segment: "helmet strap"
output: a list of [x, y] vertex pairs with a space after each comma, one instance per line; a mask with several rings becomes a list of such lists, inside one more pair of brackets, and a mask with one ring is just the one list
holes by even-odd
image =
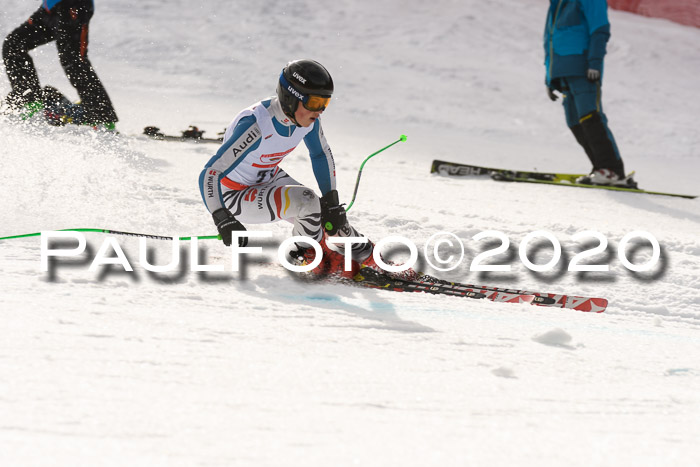
[[297, 104], [293, 112], [292, 111], [292, 116], [288, 116], [292, 122], [293, 123], [297, 126], [301, 126], [297, 121], [295, 117], [296, 111], [297, 110], [299, 105], [303, 103], [301, 101], [297, 101]]

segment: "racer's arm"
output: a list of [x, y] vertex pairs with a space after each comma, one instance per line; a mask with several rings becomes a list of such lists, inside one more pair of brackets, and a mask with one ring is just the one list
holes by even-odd
[[240, 119], [234, 128], [230, 137], [226, 139], [215, 155], [207, 163], [199, 178], [200, 191], [204, 202], [209, 212], [213, 213], [219, 209], [224, 208], [224, 204], [220, 186], [221, 179], [229, 173], [252, 151], [260, 145], [261, 137], [261, 132], [254, 116], [250, 115]]
[[344, 207], [340, 205], [336, 188], [335, 166], [333, 156], [329, 146], [324, 136], [320, 120], [315, 120], [313, 130], [308, 133], [304, 140], [309, 150], [313, 168], [316, 179], [322, 194], [320, 202], [321, 206], [322, 223], [325, 230], [329, 235], [336, 235], [340, 229], [347, 225], [346, 213]]
[[312, 162], [313, 171], [322, 195], [325, 195], [332, 190], [336, 190], [336, 183], [335, 164], [331, 150], [324, 136], [320, 121], [318, 118], [314, 123], [312, 130], [304, 137], [304, 141], [309, 151], [310, 158]]

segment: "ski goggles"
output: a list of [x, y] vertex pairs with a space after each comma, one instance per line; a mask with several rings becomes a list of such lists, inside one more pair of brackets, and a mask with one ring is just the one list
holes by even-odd
[[307, 110], [315, 112], [324, 110], [330, 104], [331, 97], [328, 97], [316, 95], [309, 95], [306, 100], [302, 100], [302, 104]]
[[311, 94], [307, 95], [299, 91], [291, 84], [287, 80], [282, 73], [280, 76], [280, 83], [286, 90], [300, 100], [305, 108], [310, 111], [315, 112], [323, 111], [329, 105], [331, 98], [330, 96], [324, 96]]

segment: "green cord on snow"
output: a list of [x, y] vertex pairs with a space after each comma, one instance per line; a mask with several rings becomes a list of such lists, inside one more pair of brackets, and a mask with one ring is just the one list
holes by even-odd
[[[61, 229], [57, 231], [93, 232], [120, 235], [149, 238], [163, 240], [171, 240], [174, 238], [172, 237], [148, 234], [119, 231], [106, 229], [84, 228], [77, 228], [75, 229]], [[194, 236], [176, 237], [182, 241], [190, 241], [194, 238], [201, 239], [221, 239], [220, 235], [209, 235], [207, 236]], [[0, 241], [5, 240], [38, 236], [40, 236], [42, 232], [37, 232], [35, 233], [23, 234], [4, 237], [0, 237]]]
[[[163, 240], [172, 240], [173, 237], [139, 233], [116, 231], [107, 229], [85, 228], [78, 228], [74, 229], [62, 229], [58, 231], [91, 232], [140, 237]], [[399, 139], [368, 156], [362, 163], [359, 170], [352, 198], [346, 210], [347, 212], [353, 206], [357, 193], [362, 172], [365, 165], [369, 159], [400, 142], [404, 142], [408, 139], [406, 135], [401, 135]], [[222, 240], [220, 235], [209, 235], [205, 236], [192, 236], [176, 237], [182, 241], [190, 241], [194, 238], [205, 240], [214, 239]], [[0, 237], [0, 241], [21, 238], [40, 236], [41, 232], [22, 234], [4, 237]], [[333, 226], [329, 221], [323, 226], [328, 230], [332, 230]]]

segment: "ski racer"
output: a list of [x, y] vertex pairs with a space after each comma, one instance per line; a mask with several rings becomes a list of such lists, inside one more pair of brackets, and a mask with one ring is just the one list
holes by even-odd
[[637, 186], [625, 176], [624, 165], [614, 138], [608, 126], [607, 118], [603, 110], [601, 97], [602, 91], [603, 63], [610, 34], [606, 0], [550, 0], [544, 35], [544, 40], [547, 94], [553, 102], [559, 98], [555, 91], [563, 93], [563, 104], [567, 124], [578, 142], [583, 148], [591, 162], [592, 168], [590, 175], [578, 178], [577, 182], [587, 184], [626, 186]]
[[88, 58], [88, 26], [94, 11], [93, 0], [43, 0], [41, 7], [33, 13], [29, 19], [9, 34], [4, 41], [2, 49], [3, 59], [12, 90], [5, 100], [8, 107], [21, 113], [25, 118], [42, 109], [50, 101], [54, 101], [54, 96], [45, 96], [32, 59], [28, 52], [39, 46], [56, 41], [60, 62], [71, 84], [76, 88], [82, 104], [70, 106], [70, 115], [58, 114], [52, 116], [56, 124], [74, 123], [87, 124], [112, 131], [118, 119], [110, 99]]
[[[357, 230], [348, 223], [345, 210], [339, 203], [333, 155], [322, 130], [320, 117], [330, 103], [334, 87], [331, 75], [320, 63], [312, 60], [297, 60], [287, 64], [280, 75], [276, 95], [261, 101], [241, 111], [227, 128], [221, 147], [205, 166], [199, 178], [201, 195], [226, 246], [232, 245], [232, 231], [246, 231], [244, 224], [261, 224], [284, 220], [293, 223], [292, 235], [310, 237], [321, 244], [324, 256], [323, 265], [327, 270], [330, 261], [335, 268], [341, 268], [345, 257], [328, 249], [324, 241], [326, 235], [359, 237]], [[313, 190], [301, 184], [283, 170], [279, 164], [303, 141], [308, 149], [314, 174], [322, 197], [318, 197]], [[372, 243], [353, 243], [352, 257], [355, 262], [372, 262]], [[298, 244], [288, 255], [299, 263], [312, 262], [315, 255], [314, 248]], [[240, 236], [239, 246], [247, 245], [247, 237]]]

